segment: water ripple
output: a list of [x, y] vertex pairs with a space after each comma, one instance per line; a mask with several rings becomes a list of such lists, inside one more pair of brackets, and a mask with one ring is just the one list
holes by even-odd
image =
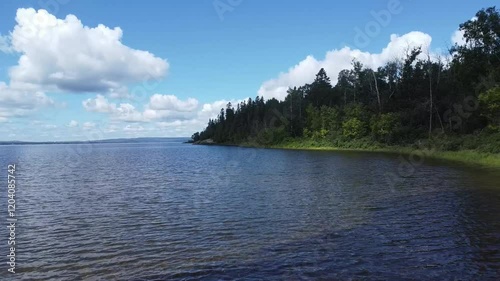
[[[398, 160], [394, 156], [372, 153], [333, 153], [189, 146], [171, 142], [150, 144], [101, 144], [78, 149], [72, 145], [48, 145], [0, 147], [0, 163], [8, 163], [19, 157], [18, 216], [19, 277], [26, 280], [355, 280], [448, 280], [494, 279], [500, 275], [500, 195], [498, 171], [445, 165], [429, 161], [391, 188], [384, 175], [397, 170]], [[8, 234], [2, 229], [0, 234], [5, 238]]]

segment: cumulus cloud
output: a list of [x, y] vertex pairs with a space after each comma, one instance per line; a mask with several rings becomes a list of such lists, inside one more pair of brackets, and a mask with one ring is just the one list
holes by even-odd
[[287, 72], [279, 74], [277, 78], [264, 82], [258, 91], [258, 95], [265, 97], [266, 99], [275, 98], [282, 100], [287, 96], [286, 92], [289, 87], [300, 86], [313, 81], [319, 69], [324, 68], [327, 72], [331, 79], [333, 84], [337, 83], [338, 73], [344, 69], [351, 69], [352, 60], [355, 59], [359, 61], [367, 67], [373, 68], [377, 68], [392, 60], [402, 57], [408, 50], [414, 47], [422, 47], [423, 55], [430, 51], [430, 47], [432, 40], [430, 35], [420, 32], [414, 31], [401, 36], [395, 35], [391, 35], [389, 44], [379, 53], [374, 53], [364, 52], [358, 49], [352, 49], [348, 47], [337, 49], [327, 52], [324, 60], [318, 60], [312, 56], [308, 56], [296, 65], [290, 68]]
[[[144, 110], [138, 110], [134, 105], [127, 103], [118, 104], [111, 102], [103, 95], [98, 95], [94, 98], [88, 99], [82, 102], [83, 107], [90, 112], [96, 112], [107, 114], [110, 118], [111, 125], [104, 129], [104, 133], [111, 134], [116, 134], [123, 132], [129, 135], [142, 135], [160, 135], [165, 134], [169, 136], [186, 136], [190, 135], [195, 131], [202, 130], [207, 124], [209, 119], [213, 119], [217, 117], [221, 109], [226, 107], [229, 102], [235, 107], [244, 100], [219, 100], [211, 103], [199, 104], [198, 100], [191, 98], [182, 100], [175, 96], [154, 94], [156, 95], [151, 96], [148, 102], [142, 106]], [[128, 123], [123, 128], [123, 122]]]
[[169, 110], [176, 111], [187, 112], [195, 110], [198, 106], [198, 100], [194, 99], [195, 98], [190, 98], [185, 101], [179, 100], [176, 96], [172, 95], [164, 95], [156, 94], [151, 96], [150, 100], [149, 107], [154, 110]]
[[240, 103], [244, 101], [248, 100], [248, 97], [247, 99], [237, 100], [221, 100], [210, 103], [206, 103], [202, 106], [200, 111], [199, 111], [198, 115], [200, 118], [204, 118], [204, 121], [208, 122], [208, 119], [213, 119], [217, 117], [221, 110], [226, 108], [228, 103], [231, 103], [233, 107], [235, 107]]
[[[76, 16], [70, 14], [63, 19], [59, 19], [44, 10], [37, 10], [31, 9], [17, 9], [15, 26], [9, 35], [0, 35], [0, 52], [16, 52], [21, 54], [17, 64], [9, 69], [9, 84], [0, 81], [0, 120], [4, 121], [11, 117], [24, 116], [40, 108], [55, 103], [44, 93], [48, 91], [73, 93], [86, 92], [106, 93], [115, 98], [130, 98], [126, 84], [135, 82], [160, 79], [166, 75], [169, 67], [168, 62], [146, 51], [136, 50], [122, 44], [121, 40], [123, 33], [119, 27], [109, 28], [101, 24], [96, 27], [84, 26]], [[103, 108], [102, 100], [97, 99], [95, 104], [88, 104], [88, 108], [94, 108], [97, 112], [120, 111], [130, 111], [130, 107], [126, 104], [113, 108]]]
[[82, 104], [86, 111], [90, 112], [105, 113], [110, 115], [114, 119], [129, 122], [145, 122], [148, 121], [144, 118], [142, 113], [136, 110], [136, 109], [132, 104], [126, 103], [122, 103], [118, 105], [109, 101], [107, 98], [102, 95], [98, 95], [93, 99], [88, 99], [83, 101]]
[[11, 88], [4, 82], [0, 82], [0, 105], [6, 107], [26, 109], [34, 109], [42, 106], [53, 105], [54, 101], [51, 99], [44, 93], [40, 91], [35, 91], [35, 92], [24, 90], [16, 90]]
[[119, 26], [112, 29], [101, 24], [96, 27], [84, 26], [76, 16], [70, 14], [63, 19], [59, 19], [44, 10], [36, 10], [31, 9], [18, 9], [16, 17], [16, 25], [12, 33], [12, 49], [21, 54], [18, 64], [10, 69], [11, 84], [15, 87], [30, 89], [44, 89], [53, 91], [57, 90], [76, 93], [81, 92], [122, 92], [123, 84], [162, 78], [166, 73], [169, 66], [166, 60], [157, 57], [146, 51], [136, 50], [122, 44], [121, 40], [123, 33]]
[[88, 99], [82, 102], [83, 105], [86, 110], [90, 112], [109, 113], [110, 113], [116, 110], [116, 106], [115, 104], [109, 103], [108, 99], [106, 98], [102, 95], [97, 95], [95, 99]]
[[[466, 44], [467, 43], [464, 34], [465, 36], [465, 34], [464, 30], [458, 29], [452, 35], [451, 40], [453, 45], [457, 44], [458, 45], [462, 46]], [[473, 17], [472, 19], [471, 17], [471, 21], [476, 21], [477, 19], [477, 17]]]
[[196, 116], [196, 111], [198, 107], [198, 102], [196, 99], [190, 98], [184, 101], [179, 99], [175, 96], [171, 95], [162, 95], [156, 94], [151, 96], [149, 102], [144, 105], [144, 110], [140, 111], [133, 105], [129, 103], [122, 103], [118, 105], [109, 101], [107, 98], [102, 95], [98, 95], [93, 99], [88, 99], [82, 102], [83, 107], [90, 112], [108, 113], [112, 119], [127, 122], [147, 122], [161, 120], [187, 120]]
[[13, 89], [8, 85], [4, 82], [0, 82], [0, 120], [6, 120], [10, 117], [15, 117], [24, 116], [31, 113], [40, 108], [55, 105], [55, 102], [51, 99], [44, 93], [39, 91], [30, 91]]
[[466, 41], [464, 37], [464, 31], [460, 30], [458, 30], [454, 32], [451, 39], [454, 46], [456, 44], [461, 45], [465, 45], [466, 43]]

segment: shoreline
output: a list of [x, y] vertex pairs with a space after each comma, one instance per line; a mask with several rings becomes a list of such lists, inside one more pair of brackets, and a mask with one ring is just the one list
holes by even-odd
[[294, 146], [298, 142], [293, 142], [271, 145], [260, 145], [252, 143], [248, 143], [232, 144], [228, 143], [222, 144], [213, 142], [211, 143], [192, 143], [195, 145], [218, 146], [227, 146], [247, 148], [279, 149], [284, 150], [318, 151], [343, 152], [368, 152], [394, 154], [398, 154], [407, 156], [412, 155], [423, 156], [424, 159], [442, 160], [469, 165], [480, 165], [484, 167], [500, 169], [500, 154], [496, 154], [480, 152], [473, 150], [446, 151], [415, 148], [404, 146], [392, 146], [375, 148], [348, 148], [329, 146], [316, 146], [312, 145]]
[[496, 155], [487, 153], [483, 153], [471, 150], [449, 151], [434, 151], [426, 149], [415, 149], [408, 147], [395, 147], [394, 149], [388, 148], [365, 149], [361, 148], [360, 149], [350, 148], [328, 147], [313, 147], [295, 148], [283, 146], [270, 147], [274, 149], [293, 150], [315, 151], [346, 152], [370, 152], [377, 153], [396, 154], [408, 156], [413, 154], [418, 155], [423, 155], [424, 159], [443, 160], [470, 165], [479, 165], [491, 168], [500, 168], [500, 155]]

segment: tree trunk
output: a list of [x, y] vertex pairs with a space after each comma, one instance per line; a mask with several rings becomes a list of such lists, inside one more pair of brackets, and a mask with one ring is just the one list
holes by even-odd
[[[433, 94], [436, 95], [439, 93], [439, 86], [441, 78], [442, 66], [441, 59], [439, 56], [439, 69], [437, 79], [436, 93]], [[441, 117], [439, 114], [437, 107], [436, 108], [436, 113], [438, 117], [441, 127], [443, 135], [445, 132], [445, 130], [442, 122]]]
[[301, 123], [302, 117], [302, 102], [303, 96], [301, 91], [299, 98], [299, 122], [301, 125], [302, 121]]
[[429, 96], [430, 102], [430, 112], [429, 121], [430, 119], [429, 126], [429, 138], [431, 137], [432, 133], [432, 126], [433, 108], [433, 102], [432, 83], [432, 73], [431, 69], [432, 65], [430, 58], [430, 56], [428, 53], [428, 63], [429, 67], [428, 71], [429, 77], [429, 90], [430, 98]]
[[378, 103], [379, 113], [381, 113], [381, 103], [380, 94], [379, 92], [377, 79], [374, 71], [372, 69], [372, 72], [375, 84], [375, 87], [377, 95]]
[[293, 131], [293, 91], [291, 95], [290, 93], [290, 135], [294, 136]]
[[436, 109], [436, 114], [438, 117], [438, 119], [440, 123], [443, 135], [444, 133], [445, 135], [445, 131], [443, 123], [440, 115], [436, 106], [435, 111]]

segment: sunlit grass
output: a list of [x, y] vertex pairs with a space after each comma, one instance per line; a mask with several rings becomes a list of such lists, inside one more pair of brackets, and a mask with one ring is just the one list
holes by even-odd
[[500, 168], [500, 154], [479, 152], [472, 150], [450, 151], [441, 151], [437, 150], [423, 149], [401, 146], [385, 146], [374, 142], [358, 141], [354, 141], [347, 144], [343, 143], [342, 146], [333, 146], [327, 141], [319, 141], [307, 139], [289, 139], [279, 144], [269, 145], [260, 145], [254, 142], [250, 143], [248, 142], [243, 144], [242, 146], [253, 147], [262, 147], [278, 149], [303, 150], [328, 151], [354, 151], [377, 152], [398, 153], [402, 154], [421, 153], [429, 158], [449, 160], [470, 164], [476, 164]]

